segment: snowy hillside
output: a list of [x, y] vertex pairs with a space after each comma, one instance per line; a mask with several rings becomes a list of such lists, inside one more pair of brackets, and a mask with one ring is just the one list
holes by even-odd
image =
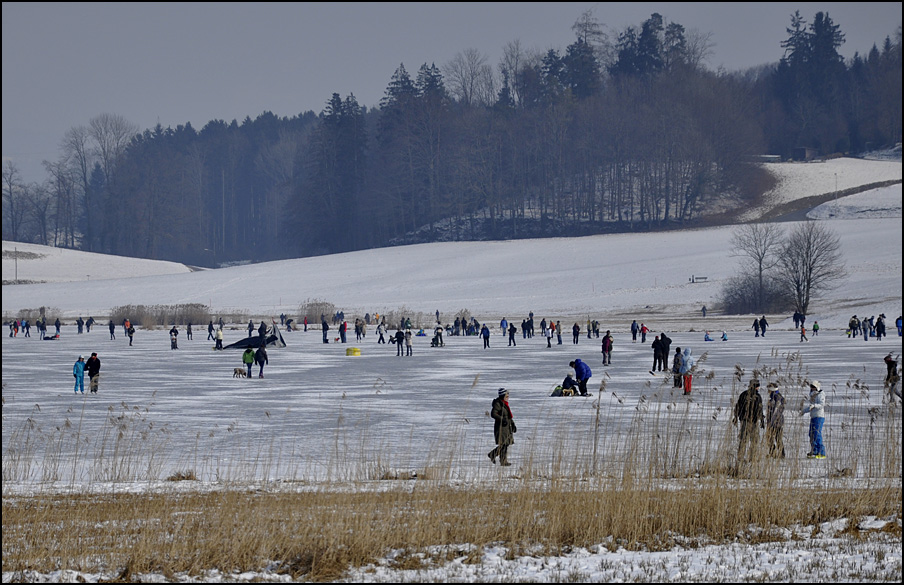
[[2, 241], [2, 276], [4, 284], [65, 282], [129, 278], [141, 276], [152, 276], [168, 274], [180, 274], [192, 272], [187, 266], [177, 263], [99, 254], [18, 242]]

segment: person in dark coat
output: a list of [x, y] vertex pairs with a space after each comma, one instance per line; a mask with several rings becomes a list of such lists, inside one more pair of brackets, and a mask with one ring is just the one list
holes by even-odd
[[252, 335], [254, 330], [254, 326], [253, 321], [249, 319], [248, 328], [247, 326], [248, 332], [249, 339]]
[[765, 316], [763, 315], [760, 319], [760, 326], [761, 336], [764, 337], [768, 324]]
[[329, 343], [328, 338], [328, 332], [330, 328], [325, 319], [326, 318], [322, 318], [322, 324], [321, 322], [323, 337], [323, 341], [324, 345]]
[[261, 345], [255, 353], [255, 361], [259, 366], [259, 379], [264, 377], [263, 373], [264, 365], [268, 363], [268, 356], [267, 352], [265, 348], [265, 344], [263, 341]]
[[208, 330], [208, 340], [215, 340], [214, 334], [214, 326], [212, 320], [210, 320], [207, 330]]
[[738, 464], [754, 459], [757, 454], [759, 439], [759, 428], [765, 428], [765, 420], [762, 399], [759, 394], [760, 380], [753, 379], [749, 381], [748, 389], [741, 393], [735, 406], [733, 420], [736, 426], [739, 420], [741, 424], [739, 436], [739, 444], [737, 456]]
[[681, 375], [682, 363], [682, 359], [683, 355], [680, 347], [676, 347], [676, 351], [674, 355], [672, 363], [673, 385], [674, 388], [683, 388], [683, 376]]
[[96, 352], [91, 354], [85, 365], [85, 368], [89, 377], [89, 389], [90, 393], [97, 393], [99, 384], [99, 372], [101, 367], [101, 363]]
[[755, 337], [759, 337], [760, 335], [760, 322], [756, 317], [752, 325], [755, 331]]
[[498, 389], [498, 397], [492, 401], [491, 410], [491, 416], [494, 420], [494, 435], [496, 447], [488, 453], [488, 457], [494, 465], [498, 456], [501, 466], [509, 466], [507, 455], [508, 447], [514, 443], [514, 435], [517, 430], [508, 402], [509, 392], [504, 388]]
[[653, 355], [653, 365], [650, 371], [651, 373], [657, 371], [662, 371], [664, 359], [662, 352], [663, 350], [661, 341], [659, 336], [656, 336], [652, 343]]
[[512, 323], [510, 323], [508, 330], [509, 337], [509, 341], [508, 346], [516, 346], [515, 335], [517, 331], [517, 327]]
[[114, 321], [110, 320], [108, 325], [110, 333], [110, 338], [111, 340], [115, 340], [115, 326]]
[[402, 357], [404, 353], [403, 347], [405, 343], [405, 333], [402, 329], [398, 329], [394, 337], [395, 343], [397, 347], [397, 356]]
[[610, 330], [607, 330], [606, 334], [603, 338], [601, 342], [601, 346], [602, 356], [603, 365], [611, 365], [611, 354], [613, 346], [613, 339]]
[[483, 348], [489, 348], [490, 338], [490, 330], [485, 323], [480, 330], [480, 334], [483, 339]]

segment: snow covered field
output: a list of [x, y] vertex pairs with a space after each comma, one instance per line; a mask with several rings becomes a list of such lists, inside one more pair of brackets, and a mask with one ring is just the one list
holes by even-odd
[[[891, 480], [872, 476], [872, 462], [882, 456], [870, 434], [876, 417], [901, 416], [882, 389], [885, 353], [901, 354], [902, 341], [892, 325], [902, 310], [901, 185], [843, 198], [813, 210], [809, 217], [827, 221], [840, 238], [849, 277], [815, 304], [807, 322], [820, 321], [821, 333], [802, 344], [787, 315], [770, 315], [767, 336], [754, 338], [749, 316], [700, 315], [701, 305], [714, 306], [723, 281], [734, 273], [736, 259], [729, 255], [730, 228], [563, 239], [419, 245], [196, 272], [171, 264], [144, 265], [152, 275], [119, 266], [101, 282], [98, 258], [69, 250], [19, 262], [20, 278], [46, 283], [3, 287], [3, 320], [20, 310], [53, 306], [68, 321], [59, 340], [3, 336], [3, 495], [221, 488], [230, 481], [279, 489], [386, 489], [384, 477], [431, 471], [454, 485], [509, 485], [530, 474], [552, 474], [564, 436], [576, 439], [569, 469], [577, 473], [591, 468], [598, 411], [600, 435], [599, 460], [609, 464], [627, 457], [625, 438], [656, 427], [645, 447], [668, 446], [682, 433], [693, 437], [694, 447], [660, 463], [690, 474], [704, 463], [706, 449], [735, 448], [729, 411], [754, 370], [783, 384], [790, 412], [797, 409], [805, 394], [803, 380], [819, 379], [827, 392], [826, 461], [807, 461], [807, 420], [789, 413], [784, 436], [788, 455], [777, 475], [795, 478], [795, 488], [862, 486]], [[611, 542], [554, 557], [512, 556], [500, 547], [487, 547], [477, 565], [457, 564], [413, 572], [378, 565], [350, 572], [351, 581], [744, 581], [901, 580], [901, 540], [879, 538], [856, 548], [842, 532], [849, 523], [874, 531], [902, 518], [850, 518], [823, 525], [795, 527], [782, 542], [679, 547], [663, 552], [628, 551]], [[495, 327], [489, 350], [475, 337], [446, 337], [444, 348], [430, 348], [429, 337], [415, 337], [413, 357], [397, 357], [395, 345], [380, 345], [372, 327], [364, 340], [323, 344], [319, 331], [283, 333], [288, 347], [271, 350], [264, 378], [233, 379], [232, 368], [241, 367], [241, 351], [214, 352], [204, 324], [196, 324], [192, 342], [180, 333], [178, 350], [171, 350], [166, 330], [139, 330], [131, 347], [119, 326], [113, 341], [104, 325], [79, 336], [72, 322], [77, 316], [102, 316], [118, 305], [201, 303], [220, 313], [244, 312], [259, 319], [293, 314], [307, 298], [323, 299], [344, 310], [347, 317], [400, 310], [426, 318], [438, 310], [446, 323], [462, 308]], [[786, 177], [781, 201], [812, 195], [810, 169], [845, 177], [843, 188], [901, 176], [901, 162], [844, 161], [794, 167], [801, 187]], [[650, 342], [659, 331], [668, 331], [674, 347], [691, 347], [702, 368], [690, 398], [679, 395], [663, 375], [652, 376]], [[490, 464], [485, 455], [493, 442], [489, 405], [500, 385], [510, 389], [512, 410], [519, 427], [508, 471]], [[518, 325], [532, 310], [536, 319], [559, 319], [568, 332], [560, 345], [517, 335], [514, 348], [497, 329], [502, 316]], [[593, 367], [592, 398], [549, 398], [576, 357]], [[71, 369], [77, 356], [97, 352], [103, 364], [99, 394], [73, 395]], [[611, 367], [600, 365], [600, 341], [584, 336], [573, 346], [569, 327], [591, 317], [616, 336]], [[843, 330], [850, 316], [887, 315], [890, 336], [882, 341], [847, 338]], [[31, 581], [96, 580], [104, 575], [86, 573], [4, 574], [3, 582], [24, 577]], [[124, 439], [129, 456], [114, 466], [99, 450], [109, 447], [114, 423]], [[208, 574], [203, 581], [285, 580], [265, 569], [242, 575]], [[631, 342], [628, 326], [633, 318], [653, 329], [645, 344]], [[187, 468], [201, 481], [164, 484], [162, 479]], [[83, 438], [78, 463], [69, 447], [55, 447], [78, 432]], [[243, 323], [227, 325], [225, 345], [248, 335]], [[25, 246], [4, 242], [3, 280], [12, 280], [7, 249]], [[728, 332], [729, 341], [703, 342], [703, 331]], [[49, 439], [23, 449], [26, 436]], [[346, 356], [347, 347], [359, 347], [361, 356]]]

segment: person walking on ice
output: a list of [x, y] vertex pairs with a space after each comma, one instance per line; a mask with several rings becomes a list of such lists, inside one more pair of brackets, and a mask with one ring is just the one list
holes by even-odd
[[488, 457], [494, 465], [498, 457], [501, 466], [510, 466], [507, 456], [508, 447], [514, 443], [514, 434], [518, 431], [508, 402], [509, 392], [504, 388], [499, 388], [497, 398], [492, 401], [490, 414], [494, 421], [494, 436], [496, 447], [487, 454]]
[[79, 393], [84, 394], [84, 380], [85, 364], [84, 357], [80, 355], [75, 363], [73, 367], [73, 375], [75, 379], [75, 384], [74, 389], [75, 393]]
[[99, 371], [101, 367], [101, 363], [96, 352], [91, 354], [85, 365], [85, 368], [89, 377], [89, 393], [97, 393], [99, 384]]

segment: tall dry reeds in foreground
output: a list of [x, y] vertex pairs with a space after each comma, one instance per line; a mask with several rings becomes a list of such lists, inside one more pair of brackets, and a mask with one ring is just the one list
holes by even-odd
[[281, 571], [315, 580], [335, 578], [349, 567], [371, 563], [391, 550], [422, 552], [446, 545], [469, 544], [472, 548], [448, 547], [449, 556], [464, 556], [487, 544], [504, 543], [511, 548], [551, 553], [598, 544], [660, 550], [679, 544], [686, 546], [740, 539], [755, 542], [784, 539], [776, 529], [795, 525], [809, 526], [840, 517], [901, 516], [901, 487], [859, 489], [747, 487], [722, 481], [688, 481], [679, 487], [659, 488], [647, 482], [614, 486], [600, 480], [539, 486], [535, 481], [513, 481], [504, 486], [451, 487], [446, 484], [420, 480], [373, 489], [355, 485], [333, 491], [327, 488], [308, 491], [226, 490], [209, 493], [177, 493], [77, 495], [38, 495], [25, 498], [3, 498], [3, 571], [71, 569], [123, 577], [136, 573], [197, 574], [213, 568], [224, 572], [258, 570], [276, 561]]

